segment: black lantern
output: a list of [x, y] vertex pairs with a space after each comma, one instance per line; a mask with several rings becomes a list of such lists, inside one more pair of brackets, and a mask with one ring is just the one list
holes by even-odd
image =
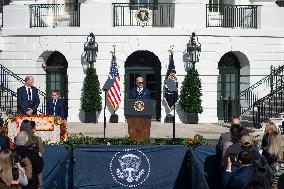
[[93, 33], [89, 33], [91, 34], [87, 37], [87, 41], [84, 45], [84, 49], [86, 60], [86, 61], [90, 63], [91, 67], [93, 67], [93, 63], [97, 61], [96, 60], [98, 49], [98, 45], [95, 41], [95, 37]]
[[188, 57], [188, 61], [194, 66], [196, 62], [199, 62], [199, 58], [201, 50], [201, 45], [198, 41], [198, 39], [195, 34], [195, 32], [193, 32], [190, 38], [190, 40], [187, 45], [187, 51]]

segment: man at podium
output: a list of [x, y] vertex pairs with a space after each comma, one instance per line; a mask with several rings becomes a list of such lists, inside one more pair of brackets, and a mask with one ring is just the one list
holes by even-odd
[[136, 83], [137, 87], [134, 88], [129, 91], [129, 99], [151, 99], [149, 90], [148, 89], [143, 87], [144, 83], [144, 81], [143, 77], [137, 77], [136, 79]]
[[125, 115], [127, 119], [128, 125], [128, 131], [129, 137], [133, 140], [144, 140], [148, 141], [150, 137], [150, 131], [152, 111], [152, 103], [149, 90], [143, 87], [144, 81], [143, 77], [137, 77], [136, 79], [136, 83], [137, 87], [134, 88], [129, 91], [129, 99], [127, 99], [127, 101], [125, 109]]

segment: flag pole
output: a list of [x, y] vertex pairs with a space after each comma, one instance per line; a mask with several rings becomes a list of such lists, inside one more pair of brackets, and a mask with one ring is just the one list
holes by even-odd
[[106, 136], [106, 113], [107, 99], [107, 90], [103, 91], [105, 92], [105, 98], [104, 113], [104, 132], [103, 136], [104, 134], [103, 138], [104, 142], [106, 142], [105, 138], [106, 138], [105, 134]]

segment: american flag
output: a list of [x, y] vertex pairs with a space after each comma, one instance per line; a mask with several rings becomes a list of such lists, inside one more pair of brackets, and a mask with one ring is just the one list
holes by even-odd
[[118, 71], [116, 60], [116, 57], [114, 53], [112, 55], [112, 60], [109, 75], [109, 79], [114, 79], [114, 82], [111, 88], [108, 92], [108, 97], [109, 101], [115, 111], [117, 109], [121, 101], [121, 95], [119, 83], [120, 81], [120, 77]]

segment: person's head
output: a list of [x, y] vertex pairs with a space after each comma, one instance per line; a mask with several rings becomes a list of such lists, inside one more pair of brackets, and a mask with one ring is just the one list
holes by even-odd
[[25, 126], [21, 126], [20, 128], [20, 131], [25, 131], [28, 135], [28, 142], [27, 146], [31, 145], [32, 143], [32, 138], [34, 133], [31, 123]]
[[142, 88], [144, 83], [144, 81], [143, 77], [137, 77], [136, 79], [136, 83], [137, 87]]
[[13, 167], [12, 158], [12, 152], [9, 150], [3, 150], [0, 154], [0, 176], [3, 181], [9, 186], [11, 185], [12, 179], [12, 165]]
[[271, 188], [266, 188], [260, 183], [256, 181], [253, 181], [249, 183], [244, 189], [269, 189]]
[[269, 134], [268, 139], [268, 147], [267, 145], [268, 152], [271, 156], [277, 159], [277, 161], [282, 162], [284, 161], [284, 140], [282, 136], [277, 132], [273, 132]]
[[30, 121], [30, 125], [31, 125], [33, 132], [35, 130], [36, 126], [36, 122], [34, 121]]
[[15, 142], [16, 145], [19, 146], [28, 146], [29, 144], [29, 136], [27, 132], [25, 131], [20, 131], [16, 137]]
[[19, 127], [27, 127], [31, 125], [29, 124], [31, 124], [29, 120], [26, 119], [21, 122], [21, 126]]
[[266, 125], [264, 133], [266, 134], [267, 132], [269, 134], [273, 132], [278, 132], [276, 124], [273, 122], [268, 122]]
[[58, 99], [60, 96], [60, 92], [57, 90], [53, 90], [51, 93], [52, 100], [53, 99]]
[[231, 141], [234, 143], [238, 142], [239, 138], [238, 140], [238, 130], [240, 127], [240, 125], [234, 124], [230, 127]]
[[240, 126], [237, 131], [236, 139], [239, 141], [241, 140], [242, 136], [246, 135], [250, 135], [249, 134], [248, 130], [244, 127]]
[[245, 151], [241, 151], [238, 156], [238, 159], [241, 165], [247, 165], [251, 163], [252, 159], [252, 153], [251, 151], [243, 150]]
[[242, 135], [241, 142], [241, 146], [245, 148], [249, 148], [253, 146], [253, 141], [252, 137], [248, 135], [244, 135], [243, 137]]
[[252, 180], [257, 182], [261, 184], [265, 189], [269, 189], [270, 188], [272, 183], [271, 182], [271, 173], [269, 169], [269, 168], [264, 167], [260, 167], [258, 168], [254, 171], [254, 172]]
[[233, 120], [232, 118], [231, 125], [240, 125], [240, 119], [238, 118], [234, 118]]
[[25, 81], [26, 85], [32, 87], [34, 83], [34, 77], [32, 76], [26, 76]]

